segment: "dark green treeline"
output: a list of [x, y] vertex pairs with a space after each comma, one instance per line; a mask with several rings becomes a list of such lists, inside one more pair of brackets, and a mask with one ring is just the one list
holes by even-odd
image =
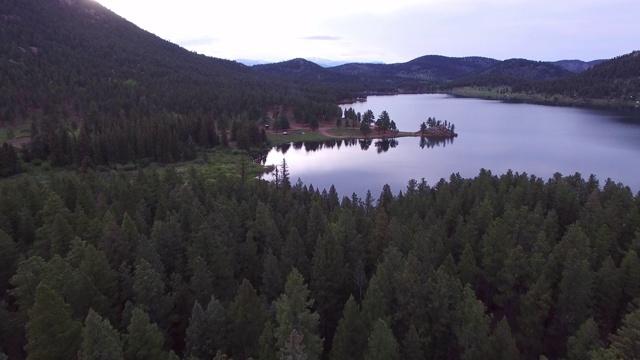
[[547, 181], [532, 176], [509, 173], [497, 177], [484, 170], [474, 179], [451, 178], [432, 185], [412, 180], [397, 196], [386, 186], [374, 201], [371, 196], [339, 198], [333, 188], [327, 192], [283, 179], [277, 184], [260, 182], [240, 183], [233, 179], [205, 179], [194, 169], [183, 172], [149, 169], [133, 174], [98, 175], [90, 172], [37, 178], [24, 176], [0, 183], [0, 350], [13, 359], [81, 358], [138, 359], [286, 358], [363, 359], [536, 359], [540, 357], [578, 359], [637, 358], [640, 326], [640, 235], [640, 197], [621, 184], [558, 174]]

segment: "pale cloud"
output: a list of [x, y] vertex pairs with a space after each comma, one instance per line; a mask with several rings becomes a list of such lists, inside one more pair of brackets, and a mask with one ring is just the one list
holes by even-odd
[[176, 40], [176, 43], [186, 48], [197, 47], [208, 46], [214, 44], [218, 39], [212, 37], [206, 36], [202, 37], [192, 38], [188, 38]]
[[318, 35], [317, 35], [313, 36], [310, 36], [302, 37], [299, 39], [306, 40], [311, 40], [330, 41], [335, 41], [342, 40], [343, 38], [339, 36]]
[[189, 49], [212, 56], [231, 59], [244, 58], [277, 61], [300, 57], [314, 57], [337, 60], [362, 61], [404, 62], [423, 55], [432, 54], [451, 56], [484, 56], [502, 59], [518, 57], [540, 60], [555, 60], [573, 58], [587, 60], [612, 57], [630, 52], [638, 46], [637, 36], [640, 26], [636, 18], [640, 11], [640, 0], [583, 0], [579, 2], [550, 0], [329, 0], [318, 2], [304, 2], [297, 0], [218, 2], [195, 0], [168, 1], [156, 0], [97, 0], [112, 10], [143, 28]]

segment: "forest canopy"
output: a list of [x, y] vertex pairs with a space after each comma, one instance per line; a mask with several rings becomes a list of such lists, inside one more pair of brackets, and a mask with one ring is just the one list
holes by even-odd
[[[640, 195], [613, 181], [556, 174], [550, 180], [510, 172], [497, 176], [483, 169], [473, 180], [454, 175], [435, 184], [412, 180], [400, 191], [385, 186], [378, 195], [339, 197], [334, 186], [327, 190], [292, 182], [287, 170], [273, 183], [246, 178], [242, 162], [242, 177], [206, 173], [203, 169], [147, 166], [196, 159], [198, 152], [233, 144], [242, 151], [266, 146], [265, 122], [278, 118], [278, 130], [291, 121], [312, 125], [341, 118], [337, 101], [356, 98], [370, 91], [440, 91], [427, 64], [437, 64], [447, 75], [491, 65], [491, 59], [427, 57], [390, 67], [379, 64], [347, 66], [332, 74], [299, 60], [261, 69], [195, 54], [146, 32], [89, 0], [3, 0], [0, 4], [0, 120], [7, 136], [26, 133], [31, 143], [20, 150], [5, 142], [0, 149], [0, 176], [14, 176], [0, 181], [0, 359], [225, 359], [420, 359], [424, 358], [511, 359], [567, 358], [640, 359]], [[474, 85], [506, 81], [523, 91], [617, 98], [638, 96], [637, 52], [573, 76], [548, 82], [524, 81], [493, 75], [468, 80]], [[23, 161], [68, 169], [16, 176]], [[394, 122], [382, 113], [378, 120], [379, 131], [394, 130]], [[130, 171], [98, 171], [116, 163], [130, 164]], [[376, 116], [364, 114], [362, 123], [368, 131]], [[421, 68], [419, 73], [406, 73], [406, 66]]]
[[136, 174], [58, 174], [45, 181], [25, 176], [0, 183], [0, 253], [2, 257], [0, 344], [10, 358], [48, 358], [42, 354], [77, 354], [113, 353], [115, 358], [171, 358], [210, 359], [216, 355], [237, 358], [274, 358], [303, 354], [308, 358], [369, 359], [385, 352], [385, 358], [570, 358], [634, 358], [639, 353], [628, 341], [637, 341], [640, 284], [640, 197], [621, 184], [558, 174], [548, 180], [510, 172], [498, 177], [483, 169], [473, 180], [454, 175], [433, 185], [412, 179], [397, 195], [386, 185], [375, 201], [371, 194], [339, 198], [334, 188], [322, 191], [287, 179], [274, 183], [206, 178], [195, 169], [179, 173], [170, 168], [141, 170]]

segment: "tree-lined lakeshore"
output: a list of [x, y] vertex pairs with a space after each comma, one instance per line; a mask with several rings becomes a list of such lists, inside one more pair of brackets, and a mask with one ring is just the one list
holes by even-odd
[[255, 155], [277, 143], [317, 138], [364, 139], [359, 146], [388, 150], [401, 135], [435, 140], [457, 136], [454, 124], [427, 116], [420, 128], [399, 130], [390, 113], [341, 111], [338, 102], [379, 94], [439, 92], [462, 86], [508, 95], [511, 91], [583, 99], [597, 99], [632, 109], [638, 98], [638, 52], [600, 63], [578, 75], [570, 75], [550, 65], [472, 57], [425, 56], [402, 64], [350, 64], [326, 70], [301, 59], [255, 68], [190, 52], [143, 30], [90, 0], [8, 0], [0, 2], [0, 223], [0, 359], [443, 359], [530, 359], [549, 358], [638, 359], [640, 303], [640, 197], [623, 184], [577, 174], [546, 179], [523, 173], [482, 171], [468, 180], [455, 173], [434, 183], [409, 179], [404, 189], [373, 189], [364, 196], [339, 196], [334, 186], [322, 190], [294, 180], [285, 161], [277, 165], [275, 182], [256, 179], [262, 170]]
[[418, 131], [400, 131], [387, 111], [382, 111], [377, 119], [371, 110], [367, 110], [363, 114], [355, 111], [351, 108], [346, 108], [343, 116], [336, 118], [335, 122], [316, 123], [310, 126], [304, 126], [300, 124], [287, 124], [286, 128], [277, 127], [273, 130], [266, 132], [270, 145], [276, 146], [284, 143], [309, 141], [313, 142], [340, 139], [351, 140], [365, 138], [379, 139], [407, 137], [421, 137], [431, 139], [449, 139], [459, 136], [455, 131], [455, 125], [446, 121], [442, 122], [431, 117], [421, 124]]

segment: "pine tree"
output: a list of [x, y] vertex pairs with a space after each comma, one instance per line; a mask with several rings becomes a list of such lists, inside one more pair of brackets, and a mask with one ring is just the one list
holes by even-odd
[[559, 291], [557, 303], [557, 318], [558, 332], [556, 341], [560, 340], [565, 341], [570, 335], [575, 333], [583, 322], [587, 320], [591, 314], [592, 282], [593, 275], [589, 267], [588, 260], [579, 258], [577, 253], [572, 251], [569, 255], [565, 262], [565, 267], [562, 273], [562, 279], [559, 285]]
[[490, 226], [487, 232], [482, 238], [482, 247], [481, 251], [482, 259], [481, 261], [484, 279], [484, 282], [488, 284], [487, 295], [490, 295], [485, 298], [495, 302], [494, 296], [497, 295], [499, 285], [500, 286], [498, 274], [504, 267], [504, 263], [508, 256], [509, 249], [511, 249], [515, 246], [509, 229], [502, 218], [496, 218]]
[[388, 360], [397, 359], [398, 355], [398, 344], [390, 328], [385, 321], [381, 319], [377, 319], [374, 323], [371, 333], [368, 340], [368, 347], [364, 357], [365, 360]]
[[227, 332], [229, 344], [233, 358], [248, 358], [258, 356], [260, 348], [259, 339], [267, 319], [266, 312], [255, 290], [249, 281], [245, 279], [240, 286], [232, 303], [229, 305], [227, 317], [228, 321]]
[[620, 264], [620, 270], [622, 274], [623, 292], [623, 301], [628, 302], [637, 297], [640, 296], [640, 261], [637, 254], [634, 250], [629, 250], [625, 255]]
[[523, 351], [524, 354], [532, 354], [536, 356], [542, 353], [543, 349], [543, 344], [546, 333], [546, 324], [549, 317], [551, 307], [553, 303], [552, 294], [548, 281], [543, 276], [532, 286], [526, 294], [521, 297], [520, 304], [520, 315], [517, 319], [518, 327], [520, 331], [517, 338], [519, 346]]
[[494, 355], [492, 359], [501, 360], [517, 360], [521, 358], [521, 355], [517, 347], [516, 341], [506, 318], [507, 317], [503, 317], [496, 326], [491, 337], [491, 341]]
[[197, 255], [189, 261], [189, 267], [193, 273], [193, 275], [189, 282], [189, 286], [197, 302], [205, 302], [213, 296], [214, 288], [212, 280], [212, 275], [203, 259]]
[[615, 331], [616, 321], [619, 317], [618, 314], [622, 298], [624, 286], [622, 282], [622, 275], [620, 269], [617, 268], [611, 256], [607, 256], [602, 263], [600, 268], [595, 275], [594, 288], [594, 299], [593, 310], [594, 318], [602, 329], [604, 333], [611, 333]]
[[622, 326], [618, 329], [616, 333], [610, 337], [611, 342], [610, 347], [613, 352], [618, 358], [625, 359], [640, 359], [640, 309], [636, 309], [628, 314], [624, 317]]
[[116, 269], [120, 267], [122, 263], [132, 264], [133, 260], [133, 256], [132, 245], [128, 240], [126, 235], [110, 214], [105, 215], [105, 225], [103, 233], [99, 240], [98, 248], [103, 251], [109, 260], [112, 268]]
[[29, 313], [29, 321], [26, 326], [27, 344], [25, 348], [28, 360], [65, 359], [74, 358], [80, 346], [82, 327], [80, 323], [72, 319], [69, 306], [46, 285], [41, 284], [36, 287], [35, 303]]
[[15, 274], [18, 267], [18, 255], [19, 255], [17, 247], [13, 239], [8, 234], [1, 230], [0, 231], [0, 263], [2, 266], [0, 269], [0, 294], [3, 294], [7, 289], [9, 285], [9, 279]]
[[386, 303], [384, 296], [378, 285], [378, 278], [374, 275], [371, 279], [363, 300], [362, 309], [362, 319], [364, 328], [366, 333], [370, 332], [374, 323], [378, 319], [384, 319], [385, 321], [389, 321]]
[[282, 271], [283, 274], [289, 274], [294, 266], [303, 274], [308, 274], [311, 272], [308, 270], [310, 261], [308, 260], [304, 242], [300, 236], [297, 227], [290, 227], [289, 234], [285, 240], [283, 246], [281, 259]]
[[361, 318], [359, 307], [355, 301], [354, 297], [350, 296], [344, 307], [342, 318], [340, 320], [334, 336], [331, 351], [331, 359], [335, 360], [348, 359], [361, 359], [365, 349], [367, 339], [366, 335], [369, 331], [365, 331], [364, 325]]
[[131, 322], [127, 328], [128, 333], [125, 338], [125, 359], [132, 360], [160, 359], [165, 356], [162, 350], [164, 342], [164, 338], [157, 325], [150, 322], [149, 317], [142, 309], [135, 307], [132, 312]]
[[467, 243], [463, 251], [459, 261], [457, 265], [457, 269], [462, 285], [468, 284], [473, 287], [476, 285], [476, 281], [479, 270], [476, 264], [476, 260], [470, 243]]
[[316, 312], [311, 312], [311, 308], [313, 304], [314, 300], [309, 298], [310, 293], [301, 274], [294, 268], [288, 277], [285, 286], [285, 291], [276, 301], [276, 319], [278, 324], [275, 331], [275, 335], [277, 342], [277, 347], [282, 352], [294, 329], [303, 337], [303, 342], [310, 359], [318, 359], [322, 352], [322, 339], [317, 335], [319, 316]]
[[193, 308], [186, 333], [186, 344], [185, 355], [201, 359], [209, 359], [213, 357], [216, 351], [213, 347], [211, 329], [204, 311], [198, 301], [196, 301]]
[[216, 349], [222, 348], [224, 344], [224, 339], [226, 335], [225, 330], [225, 309], [218, 299], [212, 296], [206, 308], [205, 314], [209, 328], [209, 337], [212, 343], [211, 348]]
[[73, 229], [67, 220], [60, 214], [56, 214], [53, 222], [49, 231], [49, 233], [51, 244], [51, 255], [56, 255], [65, 256], [70, 248], [71, 242], [75, 236]]
[[153, 270], [148, 262], [141, 259], [134, 272], [133, 285], [133, 296], [136, 304], [149, 313], [150, 317], [156, 322], [165, 317], [167, 309], [167, 298], [165, 292], [165, 284], [162, 276]]
[[309, 358], [309, 354], [307, 353], [305, 345], [303, 341], [305, 337], [301, 334], [294, 328], [291, 333], [285, 344], [284, 348], [281, 350], [280, 359], [285, 360], [306, 360]]
[[590, 351], [599, 349], [603, 344], [600, 338], [598, 326], [593, 318], [589, 318], [579, 328], [575, 335], [569, 337], [567, 344], [567, 358], [570, 360], [588, 359]]
[[419, 335], [417, 329], [412, 323], [409, 330], [405, 336], [401, 348], [402, 358], [408, 360], [420, 360], [425, 358], [425, 353], [423, 349], [423, 342]]
[[103, 296], [107, 299], [114, 301], [117, 297], [117, 274], [111, 267], [106, 256], [92, 245], [87, 245], [83, 250], [82, 258], [78, 266], [79, 272], [88, 278]]
[[123, 346], [118, 331], [113, 328], [107, 319], [103, 319], [94, 310], [90, 310], [85, 320], [85, 326], [83, 330], [83, 338], [81, 350], [81, 359], [86, 360], [111, 360], [124, 359]]
[[[205, 221], [198, 229], [195, 233], [190, 236], [193, 245], [189, 250], [190, 266], [194, 267], [194, 260], [195, 256], [199, 256], [205, 261], [206, 267], [210, 273], [210, 282], [215, 285], [213, 289], [213, 294], [218, 298], [224, 301], [229, 301], [233, 298], [236, 285], [233, 277], [234, 273], [234, 263], [232, 254], [228, 246], [224, 243], [220, 234], [214, 232], [209, 224]], [[201, 292], [206, 293], [205, 288], [201, 289], [194, 289], [197, 293]], [[204, 276], [204, 268], [200, 268], [200, 276]], [[254, 253], [251, 258], [252, 264], [255, 260]], [[200, 281], [207, 281], [201, 277]], [[223, 230], [219, 229], [220, 233]]]
[[260, 345], [259, 360], [278, 360], [277, 353], [275, 342], [274, 330], [273, 325], [271, 321], [266, 321], [264, 328], [259, 340]]
[[16, 298], [16, 303], [20, 312], [20, 316], [26, 319], [28, 312], [33, 306], [35, 299], [36, 290], [41, 281], [43, 274], [46, 270], [46, 263], [40, 256], [31, 256], [19, 264], [16, 274], [11, 277], [10, 283], [14, 289], [9, 290], [10, 294]]
[[485, 307], [483, 303], [476, 298], [472, 289], [467, 285], [463, 290], [462, 299], [457, 308], [457, 319], [454, 325], [454, 331], [461, 349], [462, 355], [462, 359], [481, 359], [489, 357], [489, 327], [490, 321], [488, 317], [485, 313]]
[[280, 270], [280, 266], [277, 258], [273, 255], [273, 251], [269, 248], [267, 252], [264, 256], [263, 269], [261, 294], [265, 297], [268, 303], [270, 303], [277, 298], [280, 293], [282, 292], [284, 284], [284, 280]]
[[323, 237], [318, 237], [314, 253], [312, 265], [312, 275], [310, 281], [310, 287], [313, 297], [316, 301], [316, 308], [320, 315], [320, 320], [321, 336], [331, 342], [332, 337], [339, 319], [340, 309], [344, 301], [343, 294], [344, 272], [344, 257], [342, 249], [337, 242], [334, 235], [333, 226], [329, 226], [325, 232]]

